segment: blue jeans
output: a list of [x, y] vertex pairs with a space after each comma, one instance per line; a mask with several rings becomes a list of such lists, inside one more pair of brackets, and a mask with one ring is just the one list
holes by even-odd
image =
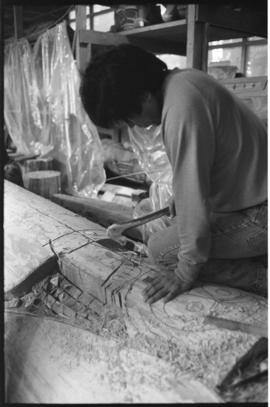
[[[198, 278], [198, 282], [220, 284], [242, 289], [266, 296], [267, 294], [267, 202], [241, 211], [226, 213], [213, 213], [210, 218], [211, 224], [211, 238], [212, 244], [208, 261], [202, 266]], [[155, 263], [169, 269], [174, 269], [177, 263], [177, 254], [179, 250], [179, 243], [176, 222], [161, 232], [151, 235], [148, 242], [148, 249]]]

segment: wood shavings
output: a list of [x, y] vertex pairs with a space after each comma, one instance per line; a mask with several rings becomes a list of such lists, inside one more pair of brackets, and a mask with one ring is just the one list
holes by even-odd
[[[139, 289], [131, 285], [122, 291], [123, 309], [112, 303], [105, 305], [88, 293], [84, 293], [59, 273], [51, 278], [47, 279], [33, 287], [32, 293], [22, 299], [23, 303], [34, 307], [27, 309], [36, 314], [53, 316], [68, 323], [106, 338], [115, 338], [121, 346], [139, 350], [167, 362], [178, 372], [187, 373], [207, 386], [212, 389], [222, 380], [238, 358], [247, 351], [249, 347], [253, 345], [255, 339], [252, 335], [215, 329], [204, 324], [204, 317], [190, 312], [181, 313], [181, 318], [177, 318], [172, 308], [167, 305], [164, 309], [167, 320], [168, 329], [164, 337], [157, 335], [155, 329], [159, 332], [164, 324], [160, 319], [162, 307], [154, 307], [155, 313], [141, 313], [141, 327], [135, 326], [132, 336], [128, 326], [127, 311], [130, 315], [130, 322], [134, 323], [133, 312], [141, 312], [140, 308], [141, 304], [131, 305], [129, 295]], [[259, 306], [256, 302], [249, 304], [249, 310], [245, 302], [238, 306], [233, 299], [221, 302], [215, 302], [211, 309], [212, 315], [223, 316], [225, 311], [230, 315], [235, 315], [236, 312], [251, 316], [256, 313]], [[237, 398], [234, 394], [226, 396], [229, 401]], [[178, 329], [177, 336], [173, 334], [176, 327]], [[168, 332], [173, 333], [168, 341]], [[38, 298], [42, 303], [34, 303]], [[136, 317], [136, 324], [140, 320]], [[117, 293], [117, 283], [116, 287], [115, 296]], [[190, 295], [188, 299], [193, 301]], [[138, 281], [136, 276], [134, 282]], [[263, 302], [260, 309], [264, 306]]]
[[18, 298], [14, 297], [15, 298], [12, 298], [6, 301], [6, 304], [7, 308], [15, 308], [19, 307], [22, 303], [22, 300]]

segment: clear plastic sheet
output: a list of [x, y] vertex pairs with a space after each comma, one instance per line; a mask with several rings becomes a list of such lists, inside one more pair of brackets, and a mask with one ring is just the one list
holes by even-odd
[[[149, 199], [142, 201], [135, 209], [134, 216], [137, 217], [149, 212], [158, 210], [166, 206], [169, 200], [172, 196], [172, 170], [162, 139], [160, 126], [148, 128], [140, 128], [135, 125], [132, 129], [128, 127], [128, 132], [132, 148], [138, 159], [140, 165], [152, 182], [149, 192]], [[163, 217], [145, 224], [142, 230], [144, 239], [146, 241], [151, 233], [156, 232], [163, 229], [171, 224], [171, 222], [167, 217]]]
[[55, 169], [60, 170], [62, 178], [62, 191], [76, 196], [89, 197], [95, 197], [105, 182], [106, 178], [103, 163], [103, 152], [97, 129], [90, 120], [83, 108], [79, 94], [80, 76], [70, 46], [65, 23], [62, 23], [41, 35], [36, 42], [32, 51], [26, 39], [11, 43], [5, 49], [5, 121], [11, 137], [18, 150], [24, 153], [37, 153], [54, 159]]
[[34, 76], [32, 60], [32, 51], [27, 39], [23, 38], [18, 41], [12, 40], [7, 43], [4, 50], [4, 116], [7, 129], [13, 142], [17, 148], [18, 152], [24, 154], [39, 154], [43, 152], [38, 146], [47, 146], [46, 152], [49, 147], [47, 142], [41, 139], [41, 130], [42, 126], [39, 122], [40, 116], [36, 119], [35, 114], [39, 90], [33, 86], [33, 80]]

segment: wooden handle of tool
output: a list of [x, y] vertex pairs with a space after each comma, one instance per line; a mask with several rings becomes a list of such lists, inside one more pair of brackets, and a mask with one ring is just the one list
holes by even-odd
[[107, 230], [107, 235], [110, 237], [116, 237], [120, 235], [125, 231], [133, 227], [135, 227], [146, 223], [153, 220], [161, 217], [165, 215], [169, 216], [170, 214], [170, 210], [169, 206], [164, 208], [133, 220], [119, 224], [112, 224]]

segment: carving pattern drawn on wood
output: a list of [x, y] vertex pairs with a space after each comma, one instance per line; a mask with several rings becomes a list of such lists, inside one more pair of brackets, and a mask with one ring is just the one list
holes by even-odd
[[[98, 232], [86, 232], [90, 240], [88, 245], [79, 248], [75, 251], [66, 252], [62, 260], [63, 272], [74, 284], [98, 298], [104, 304], [114, 304], [121, 308], [126, 315], [128, 321], [136, 328], [136, 324], [139, 325], [138, 332], [146, 332], [167, 337], [169, 332], [173, 337], [185, 336], [189, 333], [214, 330], [213, 326], [204, 323], [204, 316], [211, 314], [217, 316], [222, 316], [243, 322], [260, 324], [265, 325], [267, 320], [267, 300], [257, 295], [229, 287], [210, 285], [197, 287], [165, 305], [161, 301], [151, 306], [144, 302], [142, 292], [145, 286], [144, 280], [158, 271], [155, 266], [149, 263], [149, 259], [142, 258], [138, 255], [131, 252], [118, 252], [100, 247], [98, 241], [103, 235], [103, 231]], [[84, 265], [97, 263], [94, 269]], [[83, 264], [79, 259], [89, 259]], [[93, 277], [96, 277], [97, 284], [93, 284]]]
[[[54, 202], [66, 208], [85, 217], [91, 221], [95, 222], [102, 226], [107, 227], [114, 223], [120, 223], [128, 221], [133, 218], [133, 212], [132, 208], [119, 204], [113, 202], [109, 202], [103, 201], [99, 199], [83, 198], [71, 196], [63, 194], [56, 194], [50, 199]], [[142, 241], [142, 234], [139, 228], [133, 228], [126, 231], [126, 235], [137, 240]]]
[[[75, 251], [73, 255], [80, 253], [79, 257], [84, 258], [88, 255], [89, 263], [95, 262], [98, 258], [100, 269], [95, 268], [94, 272], [82, 264], [72, 263], [69, 252], [62, 258], [64, 266], [63, 272], [72, 282], [85, 291], [96, 297], [95, 304], [99, 302], [105, 306], [117, 306], [124, 316], [129, 336], [140, 334], [157, 337], [180, 339], [183, 346], [188, 347], [192, 344], [198, 346], [202, 339], [208, 341], [214, 336], [218, 343], [224, 341], [224, 330], [218, 330], [210, 324], [205, 323], [205, 316], [210, 315], [263, 326], [267, 325], [267, 300], [259, 296], [236, 289], [226, 287], [210, 285], [197, 287], [165, 305], [160, 301], [151, 306], [144, 302], [142, 292], [145, 285], [144, 279], [156, 272], [155, 267], [148, 263], [148, 260], [129, 252], [116, 253], [112, 251], [98, 247], [98, 239], [103, 235], [96, 233], [94, 242], [93, 234], [91, 244]], [[97, 273], [95, 281], [93, 273]], [[253, 339], [253, 334], [248, 337]]]

